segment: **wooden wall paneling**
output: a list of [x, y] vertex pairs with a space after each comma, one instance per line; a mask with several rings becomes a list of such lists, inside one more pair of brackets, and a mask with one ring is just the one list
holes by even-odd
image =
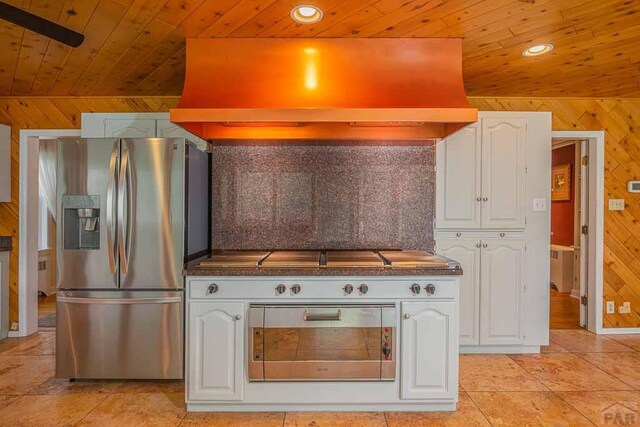
[[640, 119], [640, 100], [634, 99], [525, 99], [503, 98], [471, 98], [471, 104], [482, 110], [508, 110], [551, 111], [553, 115], [553, 129], [558, 130], [605, 130], [605, 207], [609, 198], [623, 198], [626, 202], [626, 209], [622, 211], [605, 211], [604, 266], [604, 301], [615, 301], [617, 307], [624, 301], [631, 301], [632, 314], [603, 314], [604, 327], [640, 327], [640, 242], [636, 236], [640, 236], [640, 195], [626, 192], [626, 182], [631, 179], [640, 179], [640, 164], [637, 160], [640, 153], [640, 134], [636, 125]]

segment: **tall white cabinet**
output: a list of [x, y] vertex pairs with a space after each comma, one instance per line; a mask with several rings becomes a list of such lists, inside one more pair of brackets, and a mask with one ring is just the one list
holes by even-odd
[[[478, 122], [439, 142], [436, 148], [436, 251], [461, 263], [464, 272], [460, 284], [460, 314], [459, 324], [461, 352], [536, 352], [540, 346], [548, 344], [549, 265], [551, 138], [551, 113], [480, 112]], [[533, 210], [536, 199], [544, 200], [545, 210]]]

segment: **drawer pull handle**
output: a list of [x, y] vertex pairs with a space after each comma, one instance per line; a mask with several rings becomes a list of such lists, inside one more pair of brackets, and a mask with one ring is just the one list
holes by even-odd
[[342, 317], [342, 312], [340, 308], [336, 313], [310, 313], [306, 310], [304, 311], [303, 320], [308, 322], [319, 321], [341, 321]]
[[503, 232], [501, 232], [500, 235], [500, 237], [505, 237], [506, 234]]
[[406, 320], [410, 319], [411, 315], [407, 313], [403, 315], [403, 318]]
[[241, 320], [242, 316], [241, 318], [241, 315], [237, 314], [239, 315], [235, 315], [234, 318], [234, 320], [238, 321]]
[[488, 246], [487, 242], [486, 244], [485, 242], [482, 246], [483, 248], [487, 248]]
[[219, 288], [219, 287], [217, 284], [213, 283], [214, 284], [210, 284], [207, 289], [207, 294], [213, 294], [218, 292]]
[[459, 232], [457, 232], [456, 235], [457, 237], [461, 237], [462, 234]]

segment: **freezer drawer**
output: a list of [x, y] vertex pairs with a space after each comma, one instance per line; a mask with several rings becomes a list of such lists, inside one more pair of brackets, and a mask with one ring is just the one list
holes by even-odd
[[83, 291], [63, 291], [58, 294], [56, 338], [56, 377], [63, 378], [103, 379], [183, 379], [183, 318], [184, 296], [182, 291], [165, 292]]

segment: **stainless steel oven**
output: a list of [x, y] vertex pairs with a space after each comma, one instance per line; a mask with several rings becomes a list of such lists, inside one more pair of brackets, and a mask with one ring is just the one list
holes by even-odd
[[249, 381], [375, 381], [395, 380], [396, 372], [396, 309], [393, 304], [353, 305], [263, 305], [251, 304], [249, 315], [250, 341], [248, 348], [249, 354]]

